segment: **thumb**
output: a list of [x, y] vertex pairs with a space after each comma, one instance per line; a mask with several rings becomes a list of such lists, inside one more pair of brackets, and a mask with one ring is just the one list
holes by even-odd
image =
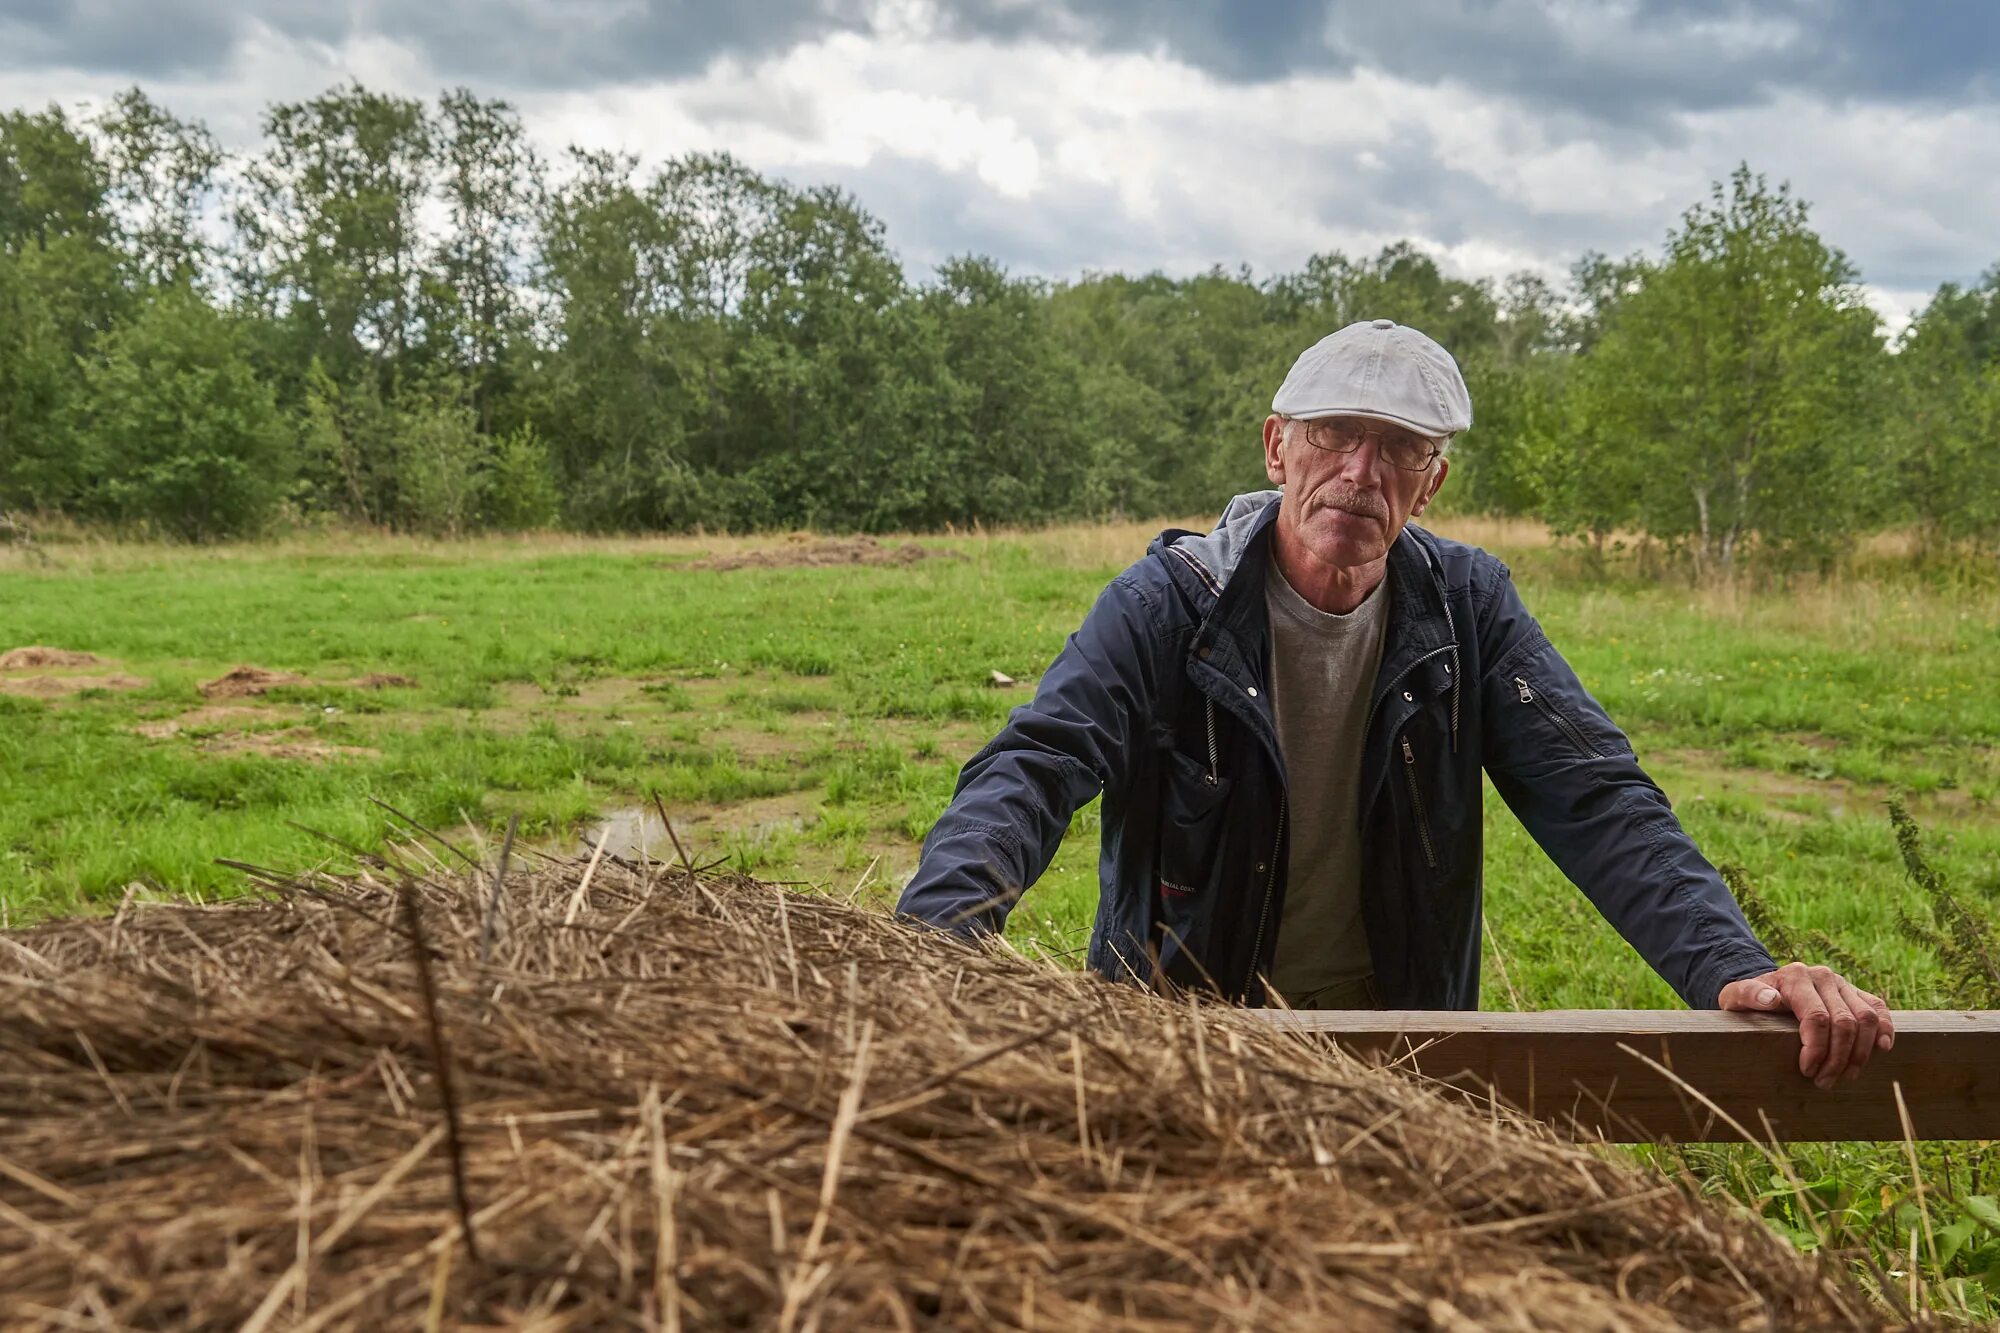
[[1718, 998], [1718, 1006], [1725, 1009], [1746, 1010], [1776, 1010], [1784, 1007], [1783, 998], [1779, 990], [1762, 977], [1752, 977], [1730, 983]]

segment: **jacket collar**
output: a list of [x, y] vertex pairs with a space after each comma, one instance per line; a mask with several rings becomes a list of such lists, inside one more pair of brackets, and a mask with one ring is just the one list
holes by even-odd
[[1267, 490], [1239, 495], [1232, 499], [1213, 530], [1205, 535], [1177, 529], [1166, 530], [1150, 549], [1164, 558], [1170, 575], [1207, 619], [1231, 585], [1242, 585], [1237, 575], [1248, 565], [1255, 575], [1251, 582], [1262, 589], [1262, 563], [1244, 559], [1254, 547], [1261, 553], [1261, 540], [1278, 513], [1279, 490]]

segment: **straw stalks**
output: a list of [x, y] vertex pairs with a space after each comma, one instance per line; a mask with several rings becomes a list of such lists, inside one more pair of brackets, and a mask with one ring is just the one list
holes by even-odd
[[1196, 1000], [1162, 998], [903, 926], [867, 910], [694, 869], [625, 861], [597, 850], [593, 868], [538, 857], [500, 872], [384, 865], [353, 878], [251, 871], [258, 898], [227, 906], [128, 902], [117, 920], [71, 920], [12, 933], [0, 956], [0, 1274], [9, 1327], [325, 1329], [480, 1324], [556, 1328], [946, 1328], [1118, 1329], [1875, 1327], [1881, 1318], [1837, 1268], [1801, 1257], [1751, 1218], [1718, 1213], [1675, 1185], [1496, 1113], [1472, 1113], [1413, 1081]]

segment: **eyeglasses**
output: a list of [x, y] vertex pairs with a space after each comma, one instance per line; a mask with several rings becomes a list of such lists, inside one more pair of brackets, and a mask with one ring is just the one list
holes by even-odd
[[1335, 417], [1301, 422], [1307, 443], [1322, 451], [1344, 455], [1356, 452], [1370, 435], [1377, 439], [1379, 456], [1398, 469], [1414, 472], [1424, 472], [1443, 450], [1437, 441], [1395, 428], [1381, 429], [1355, 418]]

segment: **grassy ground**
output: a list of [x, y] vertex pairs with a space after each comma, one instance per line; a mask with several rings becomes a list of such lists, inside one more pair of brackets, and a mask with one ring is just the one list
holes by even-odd
[[[957, 767], [1020, 701], [1110, 574], [1139, 555], [1158, 524], [924, 539], [934, 558], [879, 566], [691, 568], [698, 560], [779, 544], [768, 540], [494, 540], [452, 545], [348, 537], [200, 551], [84, 544], [52, 548], [52, 565], [0, 551], [0, 650], [35, 643], [96, 653], [103, 665], [0, 673], [0, 903], [13, 919], [119, 898], [134, 884], [208, 894], [238, 883], [217, 857], [288, 866], [342, 856], [297, 825], [372, 846], [392, 832], [373, 795], [425, 823], [487, 837], [515, 814], [533, 837], [575, 839], [594, 817], [660, 797], [685, 838], [758, 874], [890, 897], [914, 868], [920, 838], [948, 799]], [[1446, 530], [1500, 551], [1553, 638], [1613, 713], [1713, 860], [1741, 864], [1777, 913], [1798, 930], [1824, 930], [1885, 974], [1892, 1003], [1932, 1003], [1936, 966], [1895, 925], [1912, 898], [1883, 809], [1887, 794], [1907, 791], [1941, 872], [1961, 886], [1992, 885], [2000, 834], [2000, 591], [1884, 572], [1776, 590], [1694, 589], [1585, 565], [1528, 527], [1459, 524]], [[1673, 996], [1568, 886], [1490, 793], [1488, 1007], [1668, 1006]], [[1082, 943], [1095, 893], [1095, 811], [1083, 811], [1053, 870], [1017, 913], [1017, 933], [1060, 951]], [[1797, 1163], [1890, 1252], [1908, 1169], [1874, 1148], [1803, 1150]], [[1771, 1193], [1772, 1171], [1744, 1154], [1710, 1153], [1672, 1161], [1748, 1199]], [[197, 687], [241, 662], [293, 673], [307, 681], [228, 702], [203, 698]], [[1959, 1255], [1929, 1271], [1970, 1274], [2000, 1242], [1975, 1220]], [[1946, 1194], [1993, 1192], [1963, 1155], [1936, 1167]], [[1782, 1200], [1761, 1205], [1803, 1237], [1808, 1221]], [[396, 673], [414, 685], [360, 688], [369, 673]], [[995, 669], [1023, 683], [1011, 691], [986, 684]]]

